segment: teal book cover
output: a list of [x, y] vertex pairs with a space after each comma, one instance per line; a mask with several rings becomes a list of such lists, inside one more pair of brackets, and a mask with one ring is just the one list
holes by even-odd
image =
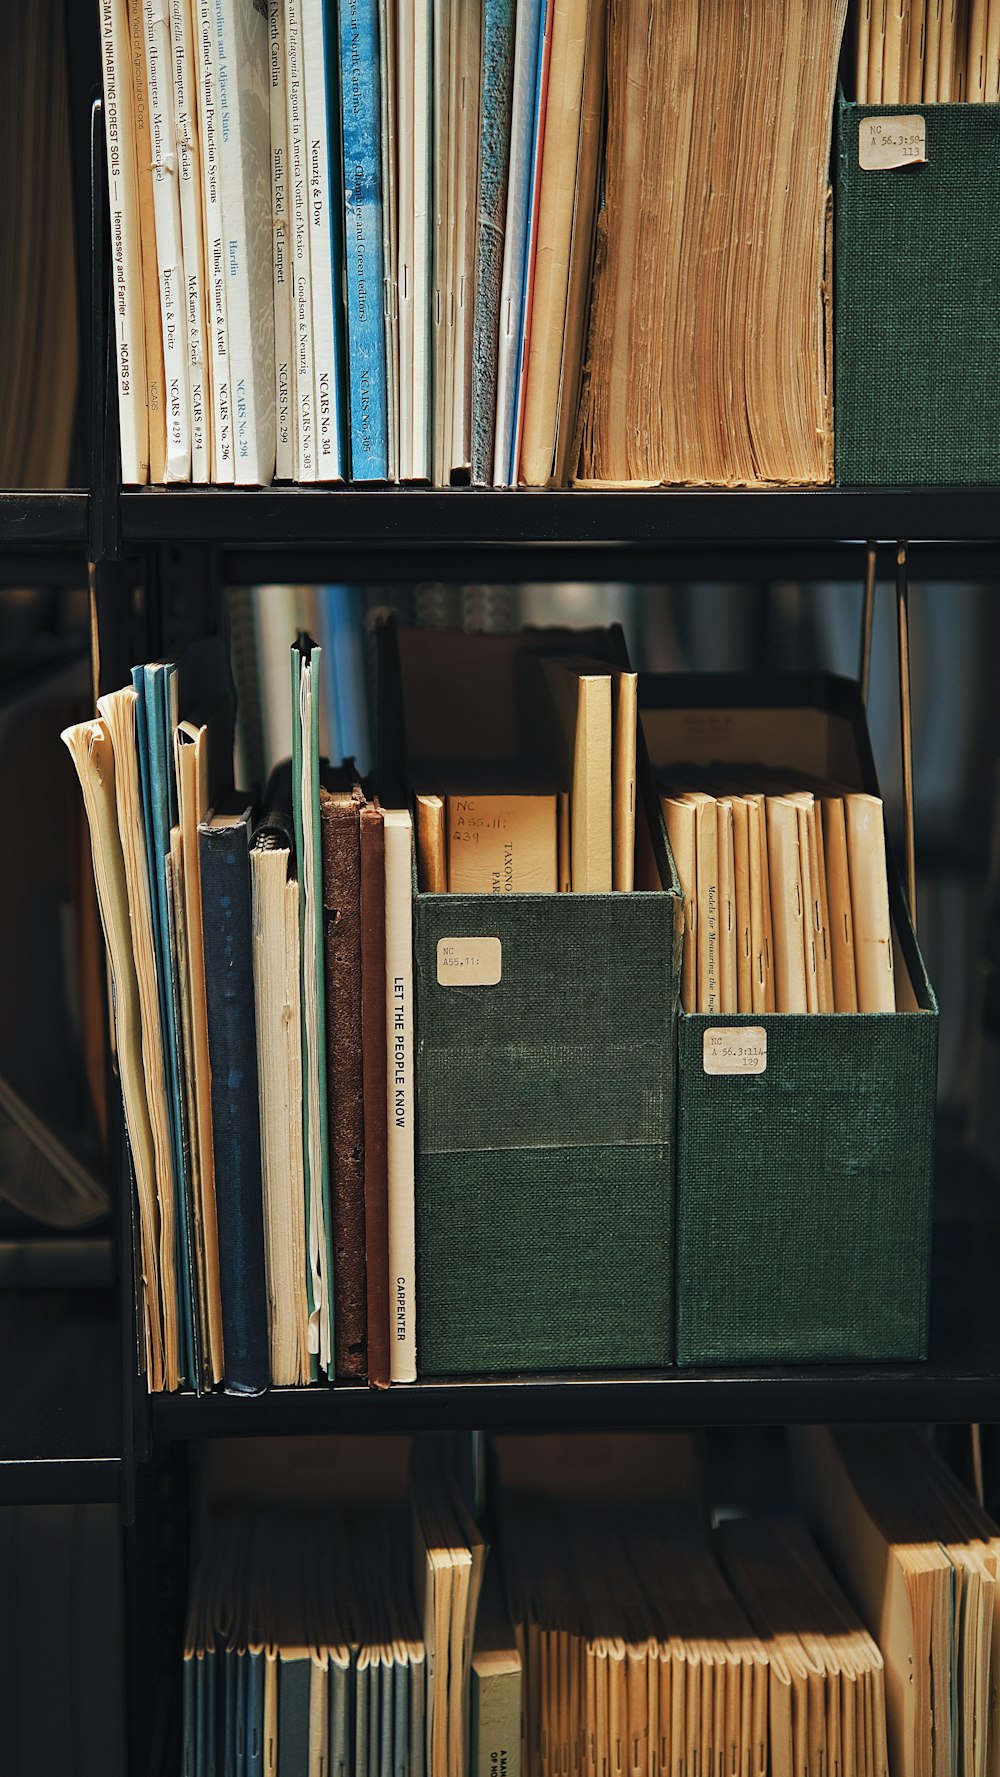
[[347, 377], [352, 481], [385, 481], [388, 476], [388, 440], [385, 317], [384, 312], [380, 61], [376, 0], [338, 0], [344, 207], [344, 254], [347, 308]]
[[[322, 918], [322, 872], [319, 803], [319, 717], [322, 649], [307, 636], [301, 634], [291, 648], [292, 736], [292, 795], [296, 856], [299, 861], [303, 1062], [303, 1129], [305, 1162], [311, 1350], [314, 1345], [318, 1369], [332, 1378], [334, 1371], [333, 1323], [334, 1287], [328, 1141], [327, 1073]], [[307, 1014], [307, 1009], [315, 1011], [315, 1023]]]

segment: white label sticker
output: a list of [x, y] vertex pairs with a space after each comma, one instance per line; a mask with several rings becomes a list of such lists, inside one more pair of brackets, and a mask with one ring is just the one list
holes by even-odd
[[437, 946], [437, 979], [440, 986], [493, 986], [501, 981], [502, 950], [500, 939], [493, 937], [455, 937], [439, 939]]
[[859, 163], [862, 170], [889, 170], [912, 164], [926, 164], [926, 119], [921, 115], [866, 118], [861, 121], [859, 131]]
[[726, 1028], [709, 1028], [705, 1030], [703, 1042], [703, 1068], [706, 1075], [748, 1075], [764, 1073], [767, 1063], [767, 1031], [762, 1027], [735, 1026]]

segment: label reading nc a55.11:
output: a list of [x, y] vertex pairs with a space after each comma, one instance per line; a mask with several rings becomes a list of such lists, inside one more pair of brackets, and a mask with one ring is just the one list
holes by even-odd
[[437, 980], [439, 985], [452, 987], [497, 985], [501, 981], [502, 965], [501, 941], [495, 937], [455, 937], [440, 939], [437, 944]]
[[926, 163], [926, 119], [920, 115], [865, 118], [859, 124], [859, 165], [862, 170], [889, 170], [909, 165]]
[[760, 1075], [767, 1069], [767, 1031], [762, 1027], [735, 1026], [727, 1028], [707, 1028], [703, 1040], [703, 1068], [706, 1075]]

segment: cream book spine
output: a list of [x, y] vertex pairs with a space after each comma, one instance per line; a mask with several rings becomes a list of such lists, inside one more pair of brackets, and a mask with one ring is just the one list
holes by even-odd
[[753, 960], [750, 868], [749, 805], [742, 797], [734, 796], [731, 800], [733, 827], [734, 879], [734, 901], [736, 925], [736, 967], [737, 975], [736, 1008], [739, 1013], [754, 1011], [752, 982]]
[[528, 486], [545, 486], [551, 481], [554, 469], [560, 378], [564, 346], [574, 206], [576, 198], [589, 0], [555, 0], [543, 145], [534, 278], [520, 458], [520, 480]]
[[661, 806], [670, 846], [682, 891], [684, 907], [684, 929], [681, 977], [681, 1005], [686, 1012], [693, 1013], [698, 1010], [697, 997], [698, 932], [697, 924], [696, 811], [693, 804], [681, 798], [663, 795], [661, 799]]
[[859, 1012], [891, 1012], [896, 1010], [890, 913], [889, 909], [883, 812], [881, 799], [864, 793], [849, 793], [843, 797], [851, 891], [851, 904]]
[[166, 457], [164, 474], [167, 484], [191, 480], [191, 419], [187, 330], [184, 295], [184, 264], [181, 235], [178, 169], [172, 117], [174, 98], [168, 16], [157, 0], [142, 0], [152, 167], [153, 194], [165, 382]]
[[207, 1001], [204, 963], [200, 853], [197, 828], [209, 815], [207, 729], [182, 720], [174, 730], [173, 743], [183, 864], [183, 910], [189, 960], [188, 987], [191, 1020], [196, 1136], [199, 1153], [199, 1182], [204, 1253], [208, 1358], [214, 1383], [222, 1382], [224, 1371], [223, 1338], [215, 1182]]
[[188, 357], [191, 433], [191, 480], [198, 485], [211, 482], [211, 408], [207, 367], [206, 304], [202, 194], [197, 125], [197, 61], [190, 0], [170, 0], [170, 35], [175, 113], [175, 135], [184, 277], [183, 292]]
[[413, 183], [412, 284], [413, 292], [412, 405], [412, 432], [409, 480], [424, 481], [430, 480], [433, 403], [433, 366], [431, 340], [432, 218], [432, 145], [431, 112], [432, 90], [431, 57], [432, 41], [431, 0], [414, 0], [413, 63], [413, 145], [412, 149]]
[[857, 1012], [858, 1006], [848, 855], [844, 806], [841, 798], [829, 797], [822, 800], [823, 834], [827, 884], [834, 1010], [838, 1012]]
[[149, 480], [149, 430], [147, 421], [143, 297], [135, 134], [131, 104], [130, 42], [125, 0], [101, 0], [101, 49], [112, 251], [111, 268], [116, 336], [116, 356], [122, 477], [125, 484], [140, 485]]
[[152, 180], [152, 152], [150, 140], [145, 48], [145, 23], [140, 0], [128, 0], [128, 25], [131, 49], [131, 93], [137, 179], [139, 232], [141, 254], [143, 321], [145, 356], [147, 419], [149, 433], [149, 480], [158, 485], [163, 483], [166, 457], [166, 434], [163, 357]]
[[303, 67], [302, 0], [283, 0], [285, 34], [287, 147], [289, 164], [288, 205], [289, 209], [291, 282], [291, 326], [293, 359], [292, 410], [293, 474], [297, 481], [308, 482], [316, 480], [315, 427], [315, 387], [313, 341], [311, 259], [308, 200], [308, 145]]
[[733, 806], [730, 797], [720, 797], [717, 802], [718, 873], [719, 895], [719, 1009], [724, 1014], [737, 1013], [737, 935]]
[[332, 35], [335, 9], [326, 10], [323, 0], [301, 0], [302, 66], [307, 137], [307, 214], [309, 223], [314, 383], [314, 442], [316, 479], [323, 482], [343, 480], [348, 472], [348, 442], [341, 434], [340, 390], [343, 383], [343, 267], [336, 249], [340, 201], [336, 171], [339, 164], [339, 117], [330, 115], [330, 95], [337, 80], [337, 54]]
[[612, 704], [610, 671], [593, 671], [584, 665], [574, 666], [571, 660], [541, 657], [540, 664], [551, 700], [551, 731], [554, 737], [553, 763], [561, 780], [570, 784], [572, 882], [573, 892], [609, 893], [612, 888]]
[[124, 863], [117, 813], [114, 755], [107, 723], [95, 719], [64, 730], [61, 736], [69, 751], [80, 782], [90, 835], [98, 903], [110, 968], [115, 1039], [125, 1115], [138, 1198], [141, 1271], [137, 1283], [147, 1381], [151, 1393], [165, 1387], [166, 1366], [158, 1254], [160, 1237], [154, 1154], [142, 1058], [141, 1016]]
[[275, 458], [274, 339], [272, 275], [270, 179], [270, 123], [267, 15], [251, 0], [215, 0], [215, 41], [219, 128], [219, 159], [232, 401], [234, 480], [239, 485], [268, 485], [274, 477]]
[[630, 892], [634, 887], [636, 800], [636, 759], [638, 712], [637, 701], [637, 673], [619, 671], [612, 674], [612, 759], [613, 873], [612, 886], [615, 891]]
[[695, 814], [695, 868], [698, 904], [696, 921], [697, 941], [697, 1009], [699, 1013], [717, 1013], [721, 1012], [719, 937], [720, 928], [718, 854], [718, 820], [715, 799], [704, 792], [691, 792], [681, 798], [693, 807]]
[[198, 75], [198, 121], [201, 158], [207, 301], [207, 313], [213, 441], [213, 473], [215, 484], [228, 485], [234, 482], [234, 471], [228, 307], [224, 264], [225, 254], [220, 163], [220, 126], [215, 39], [214, 0], [197, 0]]
[[413, 821], [407, 810], [386, 808], [384, 815], [386, 954], [386, 1026], [388, 1041], [387, 1163], [388, 1167], [388, 1234], [391, 1313], [390, 1382], [409, 1383], [417, 1379], [416, 1316], [415, 1137], [412, 908]]
[[421, 892], [441, 893], [448, 891], [447, 857], [444, 798], [434, 793], [418, 793], [415, 798], [417, 821], [417, 854], [419, 887]]
[[800, 859], [798, 810], [791, 799], [769, 795], [765, 802], [776, 1012], [805, 1013], [808, 1009], [803, 924], [803, 898]]
[[287, 88], [283, 0], [268, 0], [268, 22], [272, 228], [272, 276], [275, 347], [276, 478], [285, 481], [293, 479], [294, 463], [291, 387], [293, 371], [287, 127]]
[[453, 381], [453, 283], [456, 212], [455, 194], [457, 131], [454, 58], [459, 29], [459, 0], [432, 0], [432, 134], [433, 174], [431, 184], [433, 203], [432, 299], [433, 366], [433, 408], [432, 441], [433, 485], [440, 487], [447, 485], [451, 435], [449, 402]]

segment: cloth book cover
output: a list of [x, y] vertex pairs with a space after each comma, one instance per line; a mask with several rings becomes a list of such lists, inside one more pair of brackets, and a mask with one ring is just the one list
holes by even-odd
[[[859, 106], [841, 98], [838, 113], [835, 179], [835, 454], [837, 481], [843, 485], [995, 484], [1000, 478], [1000, 432], [995, 421], [1000, 399], [1000, 238], [1000, 109], [995, 105]], [[869, 119], [911, 119], [925, 160], [868, 171], [859, 164], [859, 139]]]
[[[416, 894], [414, 904], [418, 1357], [420, 1376], [660, 1367], [672, 1359], [674, 1053], [679, 955], [674, 953], [677, 890], [657, 823], [653, 840], [663, 892], [591, 894]], [[412, 770], [446, 724], [449, 756], [460, 706], [479, 737], [511, 729], [521, 652], [555, 644], [625, 663], [621, 632], [533, 632], [528, 638], [394, 630], [403, 666], [395, 697], [381, 646], [385, 781], [403, 781], [407, 767], [398, 749], [410, 745]], [[455, 985], [455, 948], [483, 964], [476, 984]], [[392, 733], [403, 712], [407, 734]]]
[[[889, 1013], [678, 1014], [677, 1223], [677, 1360], [683, 1364], [914, 1360], [926, 1355], [938, 1018], [935, 1002], [889, 853], [890, 909], [897, 939], [896, 996], [914, 1009]], [[791, 766], [878, 793], [858, 686], [824, 675], [763, 679], [733, 675], [640, 676], [640, 714], [653, 767], [680, 762]], [[759, 1074], [706, 1072], [706, 1033], [746, 1027], [764, 1031], [766, 1061]]]

